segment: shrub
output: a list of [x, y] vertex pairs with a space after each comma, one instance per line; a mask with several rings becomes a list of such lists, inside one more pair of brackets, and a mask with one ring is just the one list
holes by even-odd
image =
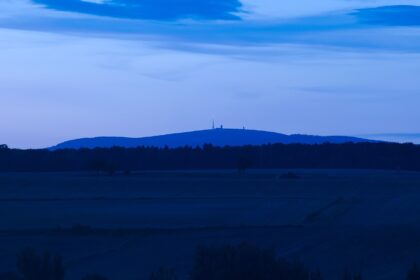
[[253, 166], [253, 164], [252, 160], [248, 157], [241, 156], [238, 160], [237, 165], [238, 172], [240, 173], [244, 172], [249, 169]]
[[413, 264], [411, 268], [409, 270], [407, 274], [407, 280], [420, 280], [420, 270], [417, 264]]
[[[310, 280], [312, 273], [301, 263], [296, 261], [292, 262], [282, 259], [278, 259], [275, 255], [274, 251], [268, 250], [263, 250], [245, 243], [235, 246], [227, 246], [219, 248], [202, 247], [197, 250], [191, 275], [191, 280]], [[321, 275], [317, 274], [318, 279], [322, 279]]]
[[24, 280], [64, 280], [65, 270], [63, 265], [62, 258], [58, 255], [52, 255], [46, 251], [43, 255], [38, 255], [31, 249], [25, 249], [18, 255], [17, 262], [18, 271], [22, 276]]
[[362, 279], [362, 274], [360, 273], [354, 273], [349, 270], [346, 270], [343, 275], [342, 279], [345, 280], [362, 280], [363, 278]]
[[107, 278], [99, 274], [90, 274], [88, 275], [81, 279], [84, 280], [107, 280]]
[[151, 280], [177, 280], [177, 277], [175, 271], [171, 269], [165, 268], [161, 268], [155, 272], [152, 273], [149, 278]]
[[17, 273], [13, 272], [8, 272], [4, 273], [0, 273], [0, 280], [23, 280]]

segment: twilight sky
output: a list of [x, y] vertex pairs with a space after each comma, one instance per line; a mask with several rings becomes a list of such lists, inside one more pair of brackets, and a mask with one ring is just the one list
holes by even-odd
[[0, 0], [0, 142], [12, 147], [29, 148], [47, 147], [68, 139], [96, 136], [143, 136], [209, 128], [213, 119], [227, 127], [243, 127], [287, 133], [366, 136], [371, 135], [383, 139], [420, 142], [420, 86], [420, 0], [139, 0]]

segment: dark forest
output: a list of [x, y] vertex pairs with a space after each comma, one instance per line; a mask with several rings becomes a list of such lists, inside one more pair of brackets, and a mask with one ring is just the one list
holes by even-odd
[[121, 147], [72, 150], [26, 150], [10, 149], [3, 145], [0, 151], [0, 172], [37, 172], [94, 171], [107, 173], [158, 170], [188, 170], [233, 169], [243, 170], [248, 169], [302, 168], [329, 169], [371, 169], [420, 171], [420, 146], [412, 144], [374, 143], [347, 143], [345, 144], [323, 144], [317, 145], [287, 144], [275, 144], [259, 146], [227, 147], [218, 147], [206, 144], [202, 147], [164, 148], [142, 147], [126, 149]]

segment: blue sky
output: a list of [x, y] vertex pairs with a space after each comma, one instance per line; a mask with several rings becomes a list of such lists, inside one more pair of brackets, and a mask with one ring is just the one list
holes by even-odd
[[420, 1], [406, 0], [283, 0], [83, 0], [1, 0], [0, 6], [0, 141], [15, 147], [46, 147], [68, 139], [104, 135], [141, 136], [208, 128], [213, 120], [228, 127], [246, 127], [280, 132], [328, 135], [376, 135], [381, 138], [397, 139], [400, 133], [402, 141], [419, 141], [420, 97]]

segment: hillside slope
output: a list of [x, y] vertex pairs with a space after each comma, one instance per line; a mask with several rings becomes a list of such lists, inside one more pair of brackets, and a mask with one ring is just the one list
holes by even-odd
[[274, 143], [282, 143], [287, 144], [291, 143], [312, 144], [319, 144], [328, 142], [333, 143], [341, 143], [352, 142], [356, 143], [363, 142], [370, 142], [370, 140], [355, 137], [337, 136], [288, 135], [272, 132], [254, 130], [236, 129], [213, 129], [206, 130], [187, 132], [140, 138], [114, 137], [107, 137], [85, 138], [67, 141], [52, 147], [53, 150], [62, 149], [97, 148], [98, 147], [107, 148], [115, 146], [126, 147], [126, 148], [142, 146], [162, 147], [166, 146], [173, 148], [187, 146], [201, 146], [205, 144], [211, 144], [215, 146], [231, 146], [260, 145]]

